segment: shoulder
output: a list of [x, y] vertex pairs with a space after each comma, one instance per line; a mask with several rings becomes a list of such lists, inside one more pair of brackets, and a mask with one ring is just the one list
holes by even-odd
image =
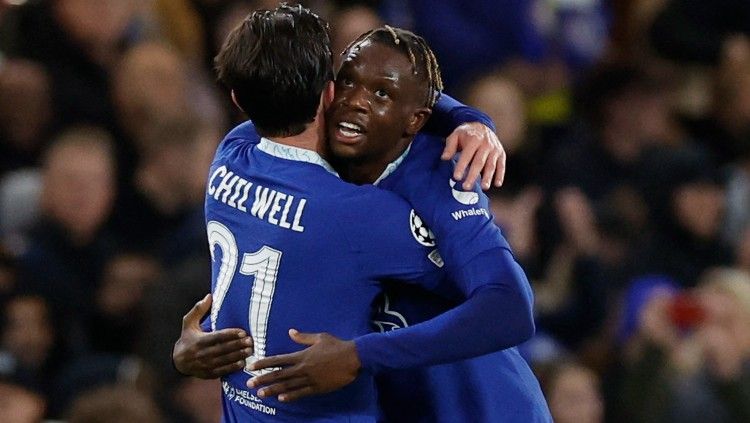
[[260, 142], [260, 136], [257, 132], [252, 121], [245, 121], [228, 132], [219, 145], [217, 149], [217, 157], [242, 147], [248, 148]]

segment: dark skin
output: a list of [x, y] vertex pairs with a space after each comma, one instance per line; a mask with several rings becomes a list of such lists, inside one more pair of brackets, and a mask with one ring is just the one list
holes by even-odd
[[[426, 122], [431, 112], [426, 106], [427, 86], [421, 75], [414, 75], [410, 59], [394, 46], [368, 40], [350, 49], [337, 76], [336, 97], [329, 111], [327, 123], [330, 147], [335, 155], [347, 158], [347, 163], [340, 171], [345, 179], [358, 183], [372, 183], [381, 175], [387, 165], [400, 156]], [[292, 329], [289, 336], [296, 342], [310, 347], [298, 352], [264, 358], [254, 363], [252, 369], [283, 367], [280, 370], [251, 378], [248, 382], [250, 388], [262, 387], [257, 394], [262, 397], [278, 396], [280, 401], [291, 401], [310, 395], [332, 392], [354, 381], [361, 367], [354, 342], [341, 340], [328, 334], [304, 334]], [[358, 125], [359, 130], [341, 126], [341, 121]]]
[[[335, 157], [346, 160], [339, 168], [343, 179], [360, 184], [373, 183], [388, 165], [400, 156], [430, 116], [431, 110], [425, 106], [427, 85], [421, 75], [414, 75], [409, 59], [393, 46], [367, 40], [350, 50], [338, 73], [335, 87], [336, 95], [327, 115], [329, 146]], [[357, 125], [360, 130], [354, 130], [341, 126], [342, 122]]]
[[[331, 149], [340, 160], [337, 169], [345, 180], [361, 184], [374, 182], [388, 164], [400, 156], [429, 116], [430, 110], [426, 106], [426, 83], [413, 73], [411, 63], [405, 54], [392, 45], [367, 42], [353, 55], [349, 55], [339, 71], [335, 97], [328, 114]], [[254, 363], [254, 368], [283, 367], [283, 369], [248, 381], [249, 387], [268, 385], [259, 391], [260, 396], [279, 396], [280, 401], [291, 401], [304, 396], [334, 391], [350, 383], [356, 378], [361, 365], [353, 342], [340, 340], [328, 334], [302, 334], [291, 328], [290, 339], [309, 348], [295, 353], [267, 358]], [[199, 326], [200, 313], [194, 309], [186, 317], [191, 324], [183, 324], [182, 334], [173, 351], [174, 366], [184, 374], [204, 378], [218, 377], [244, 369], [244, 360], [235, 361], [239, 355], [250, 356], [251, 337], [240, 329], [225, 329], [204, 334]], [[454, 180], [464, 180], [464, 189], [470, 189], [481, 174], [483, 188], [488, 190], [494, 178], [495, 187], [502, 184], [505, 166], [505, 153], [494, 132], [479, 122], [462, 124], [448, 137], [442, 159], [449, 160], [460, 150], [462, 154], [454, 170]], [[349, 137], [339, 133], [341, 121], [359, 125], [360, 133]], [[210, 308], [196, 306], [205, 314]], [[225, 349], [224, 344], [234, 346]]]
[[182, 334], [174, 347], [173, 354], [181, 358], [174, 360], [175, 367], [180, 373], [206, 379], [211, 379], [245, 368], [245, 358], [252, 354], [253, 340], [244, 330], [231, 328], [210, 332], [203, 332], [200, 327], [200, 319], [210, 311], [212, 300], [212, 296], [208, 295], [201, 300], [183, 317]]

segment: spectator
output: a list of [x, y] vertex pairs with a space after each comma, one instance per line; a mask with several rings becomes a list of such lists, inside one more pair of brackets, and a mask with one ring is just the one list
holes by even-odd
[[653, 236], [644, 238], [635, 253], [634, 263], [636, 275], [658, 274], [672, 278], [683, 286], [695, 286], [699, 274], [709, 267], [731, 264], [733, 260], [732, 251], [720, 238], [720, 227], [724, 210], [724, 190], [715, 166], [702, 152], [689, 149], [651, 151], [643, 166], [644, 195], [650, 210], [655, 229]]
[[42, 298], [29, 296], [17, 296], [8, 301], [4, 308], [2, 329], [0, 341], [0, 353], [7, 364], [6, 375], [26, 388], [39, 392], [50, 393], [50, 380], [54, 379], [57, 369], [53, 359], [56, 345], [56, 336], [48, 305]]
[[96, 351], [125, 355], [136, 353], [136, 344], [143, 329], [144, 318], [143, 314], [144, 300], [144, 293], [159, 276], [159, 267], [154, 258], [142, 254], [132, 253], [121, 253], [112, 257], [104, 267], [104, 273], [95, 298], [95, 311], [91, 321], [91, 330], [92, 348]]
[[638, 330], [626, 343], [627, 370], [621, 395], [627, 413], [620, 416], [637, 421], [725, 422], [746, 421], [750, 416], [750, 388], [750, 330], [750, 277], [747, 273], [732, 269], [719, 269], [706, 272], [698, 289], [681, 293], [672, 286], [666, 289], [652, 289], [638, 309]]
[[600, 391], [600, 383], [599, 378], [593, 371], [577, 363], [561, 361], [549, 364], [540, 369], [540, 375], [542, 387], [550, 407], [550, 411], [555, 422], [560, 423], [600, 423], [604, 421], [604, 409]]
[[50, 79], [44, 68], [35, 62], [23, 60], [9, 60], [0, 66], [0, 174], [12, 170], [24, 167], [37, 166], [42, 149], [46, 144], [49, 133], [49, 127], [52, 116], [51, 111], [51, 94]]
[[42, 220], [30, 237], [30, 246], [20, 259], [21, 278], [20, 289], [37, 294], [48, 300], [54, 311], [56, 320], [64, 323], [62, 336], [71, 347], [87, 349], [88, 345], [85, 335], [85, 320], [93, 309], [94, 295], [102, 269], [113, 248], [105, 224], [110, 214], [115, 190], [115, 166], [110, 135], [103, 130], [91, 127], [79, 127], [70, 129], [59, 136], [47, 152], [43, 165]]
[[741, 34], [750, 37], [750, 5], [742, 0], [725, 0], [710, 3], [686, 0], [670, 0], [658, 16], [651, 29], [651, 40], [658, 52], [668, 58], [684, 62], [693, 62], [715, 64], [719, 62], [723, 51], [734, 35]]
[[116, 128], [113, 108], [109, 99], [109, 71], [116, 63], [122, 47], [133, 34], [127, 34], [136, 9], [134, 0], [45, 0], [38, 2], [28, 2], [11, 13], [16, 13], [17, 31], [14, 43], [7, 48], [9, 57], [22, 57], [43, 63], [52, 80], [52, 91], [54, 124], [57, 128], [84, 123], [100, 125], [113, 132]]

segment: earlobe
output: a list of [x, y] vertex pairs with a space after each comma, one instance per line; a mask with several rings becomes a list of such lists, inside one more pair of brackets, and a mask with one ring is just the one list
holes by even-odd
[[431, 114], [431, 110], [428, 108], [420, 108], [412, 114], [408, 125], [406, 131], [408, 135], [412, 136], [417, 134], [422, 128], [426, 123], [428, 119]]

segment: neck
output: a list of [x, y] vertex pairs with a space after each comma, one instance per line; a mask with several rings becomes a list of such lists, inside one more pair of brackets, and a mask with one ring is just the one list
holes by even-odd
[[360, 160], [352, 161], [343, 164], [339, 167], [342, 178], [350, 182], [357, 184], [372, 184], [382, 175], [388, 165], [397, 159], [402, 155], [413, 139], [413, 137], [402, 137], [392, 149], [383, 154], [378, 157], [367, 157]]
[[325, 140], [324, 125], [321, 117], [319, 114], [312, 123], [308, 124], [305, 130], [301, 133], [293, 136], [281, 137], [266, 136], [266, 138], [278, 143], [304, 149], [313, 151], [317, 153], [323, 158], [327, 158], [328, 154], [328, 150]]

